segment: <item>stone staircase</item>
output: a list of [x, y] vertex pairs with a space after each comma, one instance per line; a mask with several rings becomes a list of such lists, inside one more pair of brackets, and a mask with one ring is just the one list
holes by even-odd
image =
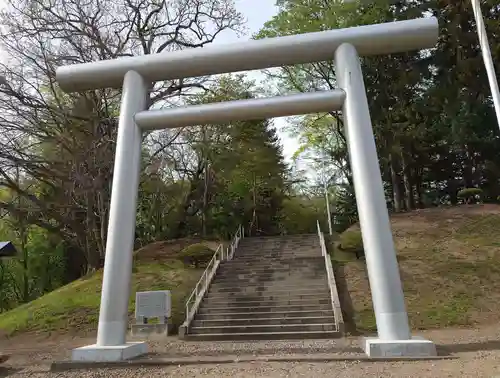
[[317, 234], [307, 235], [272, 237], [254, 237], [242, 239], [232, 260], [222, 262], [190, 326], [186, 338], [194, 340], [235, 340], [332, 338], [342, 336], [337, 329], [333, 311], [324, 258], [321, 253], [320, 242]]

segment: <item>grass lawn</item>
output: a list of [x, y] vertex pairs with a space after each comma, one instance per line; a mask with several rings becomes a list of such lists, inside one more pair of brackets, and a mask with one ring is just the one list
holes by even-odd
[[[29, 331], [71, 333], [78, 333], [91, 331], [96, 329], [98, 320], [102, 279], [102, 270], [90, 276], [80, 279], [33, 301], [0, 315], [0, 328], [5, 334], [10, 335]], [[172, 300], [172, 323], [177, 326], [183, 322], [185, 314], [184, 302], [198, 280], [203, 270], [186, 268], [180, 261], [172, 260], [164, 263], [158, 262], [137, 262], [134, 267], [133, 278], [129, 307], [129, 313], [132, 320], [134, 314], [135, 296], [135, 291], [158, 290], [171, 290]]]

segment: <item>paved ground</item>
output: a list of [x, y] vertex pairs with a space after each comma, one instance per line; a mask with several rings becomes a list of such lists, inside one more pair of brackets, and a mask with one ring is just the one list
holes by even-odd
[[[426, 332], [422, 334], [438, 343], [440, 352], [453, 355], [459, 358], [451, 360], [408, 362], [382, 362], [372, 363], [355, 361], [323, 363], [285, 362], [276, 363], [264, 362], [179, 366], [152, 368], [105, 369], [86, 371], [76, 371], [60, 373], [50, 373], [48, 367], [52, 361], [67, 358], [67, 351], [72, 347], [92, 342], [93, 338], [87, 340], [53, 337], [49, 339], [21, 338], [0, 341], [1, 351], [11, 354], [11, 358], [0, 368], [0, 377], [5, 376], [14, 378], [29, 377], [95, 377], [118, 378], [139, 377], [143, 378], [154, 377], [288, 377], [347, 377], [351, 378], [364, 377], [485, 377], [489, 378], [500, 377], [500, 325], [474, 330], [451, 330]], [[167, 341], [151, 340], [150, 344], [155, 357], [212, 356], [235, 355], [245, 356], [252, 355], [274, 355], [324, 353], [354, 356], [360, 354], [356, 347], [356, 339], [315, 341], [255, 342], [224, 342], [184, 343], [170, 337]]]

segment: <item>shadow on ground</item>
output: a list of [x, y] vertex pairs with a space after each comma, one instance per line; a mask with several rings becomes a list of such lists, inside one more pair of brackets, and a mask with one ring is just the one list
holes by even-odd
[[500, 350], [500, 340], [494, 340], [490, 341], [480, 342], [475, 343], [453, 344], [447, 344], [439, 345], [437, 346], [439, 354], [444, 353], [450, 354], [455, 353], [461, 353], [483, 351], [491, 351]]
[[0, 367], [0, 377], [9, 377], [9, 376], [14, 374], [20, 372], [22, 369], [10, 367]]

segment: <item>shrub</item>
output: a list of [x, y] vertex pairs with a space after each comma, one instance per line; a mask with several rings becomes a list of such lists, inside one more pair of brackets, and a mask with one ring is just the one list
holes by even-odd
[[206, 266], [212, 257], [215, 252], [210, 248], [203, 244], [199, 243], [197, 244], [193, 244], [186, 247], [179, 253], [178, 257], [184, 264], [196, 267], [197, 268]]
[[358, 260], [362, 256], [364, 256], [364, 251], [361, 230], [348, 230], [341, 234], [339, 242], [338, 247], [341, 251], [355, 253]]
[[466, 202], [464, 203], [470, 203], [472, 199], [473, 200], [478, 197], [480, 198], [483, 193], [483, 191], [479, 188], [466, 188], [461, 190], [457, 193], [457, 197], [462, 199]]

